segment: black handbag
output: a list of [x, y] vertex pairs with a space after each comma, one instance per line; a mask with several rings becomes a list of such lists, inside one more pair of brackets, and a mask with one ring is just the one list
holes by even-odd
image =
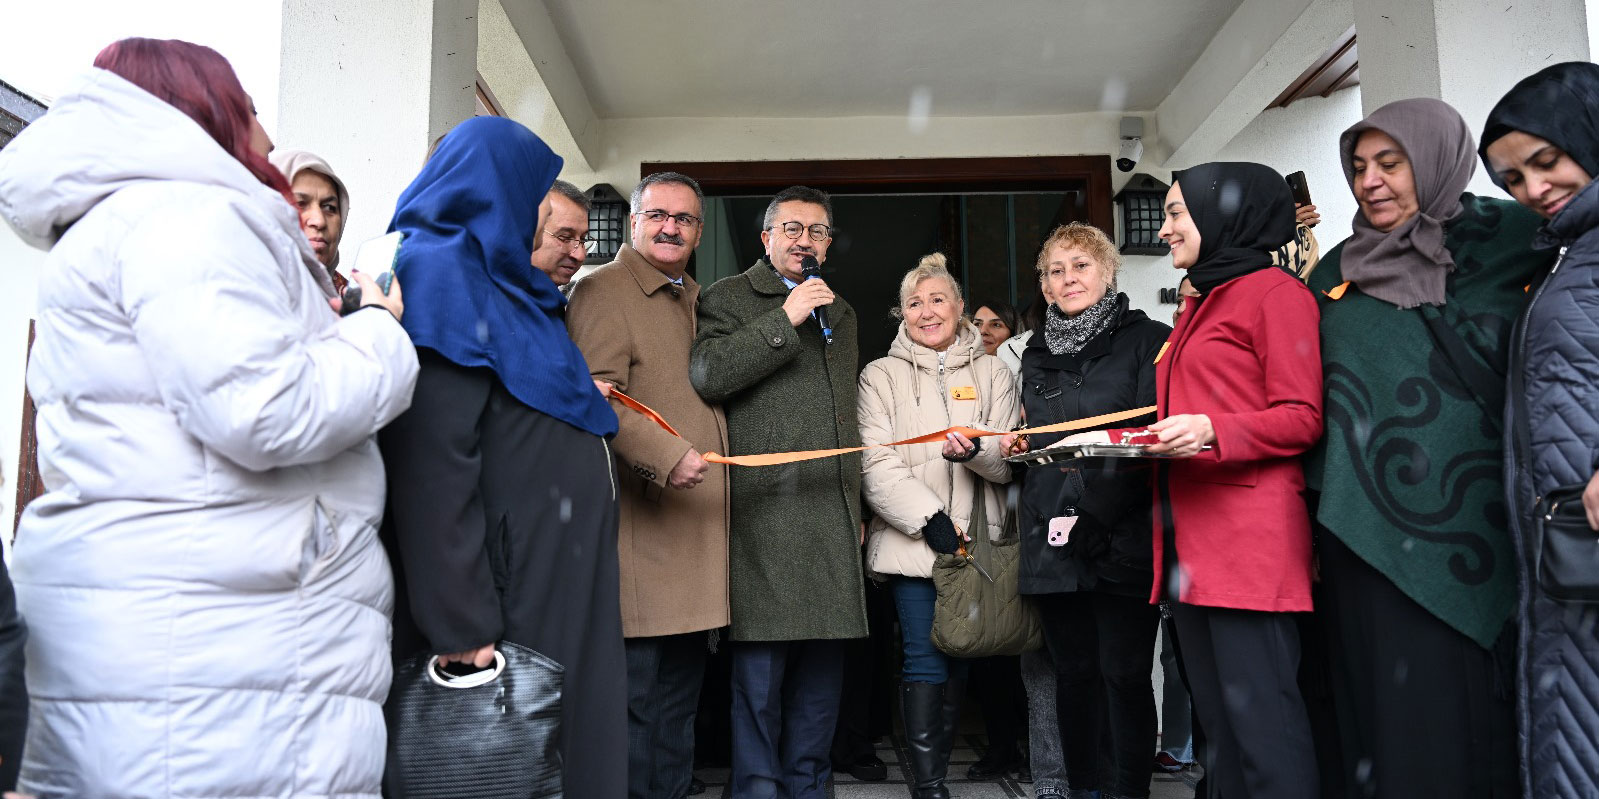
[[1538, 587], [1550, 597], [1568, 602], [1592, 603], [1599, 602], [1599, 532], [1590, 527], [1581, 497], [1586, 485], [1580, 484], [1556, 488], [1542, 499], [1535, 510], [1534, 523], [1536, 529], [1535, 554], [1535, 571]]
[[562, 796], [562, 772], [559, 745], [563, 666], [533, 650], [503, 641], [497, 645], [494, 667], [458, 677], [439, 670], [436, 657], [420, 653], [398, 664], [385, 712], [389, 735], [383, 794], [391, 799], [439, 799], [463, 797], [478, 799], [523, 799]]

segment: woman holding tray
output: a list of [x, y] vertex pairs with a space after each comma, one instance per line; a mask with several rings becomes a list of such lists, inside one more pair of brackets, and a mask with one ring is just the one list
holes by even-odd
[[1294, 204], [1284, 178], [1266, 166], [1250, 163], [1209, 163], [1178, 173], [1167, 197], [1161, 237], [1171, 246], [1174, 267], [1183, 269], [1197, 292], [1155, 361], [1160, 421], [1150, 427], [1158, 438], [1150, 453], [1179, 456], [1158, 470], [1155, 557], [1159, 580], [1151, 601], [1170, 600], [1195, 713], [1208, 741], [1205, 769], [1212, 786], [1228, 799], [1317, 795], [1318, 777], [1307, 714], [1296, 683], [1300, 652], [1295, 613], [1311, 610], [1311, 539], [1300, 458], [1322, 434], [1322, 391], [1316, 303], [1304, 284], [1272, 264], [1271, 254], [1295, 236]]

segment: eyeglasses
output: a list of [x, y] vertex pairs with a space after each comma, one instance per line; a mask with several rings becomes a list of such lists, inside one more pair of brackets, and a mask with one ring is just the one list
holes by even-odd
[[593, 235], [587, 234], [580, 237], [567, 233], [558, 233], [550, 231], [545, 231], [547, 235], [556, 240], [563, 246], [570, 250], [574, 244], [580, 244], [585, 253], [592, 253], [596, 250], [597, 240]]
[[797, 221], [790, 221], [775, 226], [770, 229], [781, 230], [790, 240], [797, 240], [803, 231], [808, 232], [810, 239], [815, 242], [821, 242], [830, 238], [833, 228], [823, 224], [813, 224], [808, 227]]
[[679, 227], [689, 229], [695, 228], [702, 222], [702, 218], [686, 213], [670, 214], [661, 210], [654, 209], [640, 212], [637, 215], [654, 224], [663, 224], [668, 219], [675, 221]]

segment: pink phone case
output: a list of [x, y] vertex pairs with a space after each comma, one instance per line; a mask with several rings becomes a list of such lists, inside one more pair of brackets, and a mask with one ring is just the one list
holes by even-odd
[[1055, 547], [1063, 546], [1068, 542], [1070, 532], [1078, 520], [1077, 516], [1052, 517], [1049, 522], [1047, 540], [1049, 545]]

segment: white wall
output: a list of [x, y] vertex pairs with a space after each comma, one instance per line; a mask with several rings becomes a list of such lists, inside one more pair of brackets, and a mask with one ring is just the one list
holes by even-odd
[[[1314, 229], [1323, 253], [1348, 236], [1356, 205], [1344, 179], [1337, 149], [1338, 134], [1361, 118], [1360, 94], [1357, 87], [1323, 98], [1302, 99], [1284, 109], [1267, 109], [1206, 161], [1252, 161], [1265, 164], [1285, 175], [1303, 170], [1323, 221]], [[1177, 286], [1182, 274], [1173, 268], [1169, 256], [1125, 256], [1118, 282], [1120, 289], [1128, 295], [1133, 307], [1140, 308], [1158, 321], [1169, 322], [1173, 305], [1159, 303], [1159, 290]], [[1139, 170], [1170, 184], [1171, 172], [1141, 164]]]
[[1284, 175], [1304, 170], [1312, 198], [1323, 219], [1314, 230], [1323, 253], [1348, 236], [1357, 207], [1343, 173], [1338, 150], [1338, 140], [1341, 132], [1362, 118], [1360, 91], [1358, 87], [1340, 91], [1326, 98], [1313, 97], [1297, 101], [1286, 108], [1275, 108], [1264, 111], [1210, 160], [1251, 161], [1266, 164]]
[[278, 85], [279, 147], [310, 150], [326, 159], [349, 189], [351, 208], [341, 247], [351, 254], [362, 242], [385, 232], [398, 198], [418, 172], [431, 142], [474, 114], [478, 3], [474, 0], [343, 0], [337, 4], [310, 0], [283, 0], [281, 35], [282, 67]]
[[[1391, 0], [1354, 0], [1365, 109], [1368, 113], [1388, 103], [1412, 97], [1435, 97], [1448, 103], [1459, 112], [1476, 137], [1492, 107], [1517, 82], [1551, 64], [1588, 58], [1591, 53], [1587, 22], [1591, 12], [1583, 0], [1521, 0], [1489, 3], [1478, 0], [1438, 0], [1396, 3]], [[1476, 169], [1468, 191], [1503, 197], [1482, 169]]]
[[1599, 62], [1599, 37], [1594, 34], [1599, 31], [1599, 0], [1588, 0], [1585, 4], [1585, 13], [1587, 28], [1589, 35], [1589, 60]]

